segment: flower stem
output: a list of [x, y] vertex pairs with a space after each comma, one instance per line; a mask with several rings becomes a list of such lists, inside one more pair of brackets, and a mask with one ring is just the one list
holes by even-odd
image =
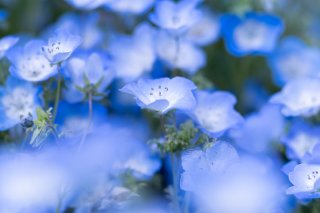
[[172, 172], [173, 188], [173, 198], [174, 208], [175, 212], [180, 213], [180, 206], [178, 196], [178, 189], [177, 176], [175, 168], [176, 167], [175, 160], [175, 155], [172, 151], [170, 154], [171, 166]]
[[57, 87], [55, 100], [54, 105], [53, 120], [54, 123], [58, 110], [60, 98], [61, 88], [61, 74], [60, 70], [61, 66], [62, 65], [58, 64], [58, 72]]
[[78, 150], [81, 150], [82, 146], [84, 143], [88, 134], [88, 132], [91, 126], [93, 118], [93, 107], [92, 94], [91, 91], [88, 95], [88, 99], [89, 113], [87, 127], [85, 129], [84, 133], [82, 137], [79, 145]]

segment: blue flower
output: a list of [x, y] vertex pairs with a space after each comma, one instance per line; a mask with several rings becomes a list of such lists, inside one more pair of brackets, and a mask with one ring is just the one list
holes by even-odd
[[120, 78], [127, 81], [136, 79], [145, 73], [151, 71], [153, 65], [156, 58], [154, 44], [154, 29], [150, 25], [146, 24], [140, 24], [136, 29], [132, 36], [119, 36], [111, 42], [109, 49], [113, 62], [113, 67], [116, 72], [116, 77]]
[[192, 42], [184, 38], [177, 39], [163, 31], [161, 31], [157, 34], [156, 41], [157, 39], [156, 48], [158, 57], [163, 61], [164, 61], [167, 66], [172, 70], [177, 68], [191, 75], [195, 74], [198, 70], [204, 67], [206, 63], [206, 56], [203, 50], [198, 47]]
[[227, 143], [222, 141], [220, 141], [205, 150], [195, 149], [184, 152], [181, 158], [182, 167], [184, 171], [181, 176], [181, 180], [180, 185], [181, 189], [192, 192], [197, 193], [202, 191], [206, 184], [213, 183], [219, 176], [223, 176], [231, 167], [239, 161], [239, 157], [237, 152], [234, 147]]
[[243, 120], [242, 116], [233, 108], [236, 103], [236, 99], [231, 93], [222, 91], [217, 91], [212, 93], [204, 91], [197, 91], [196, 94], [197, 105], [190, 113], [191, 117], [193, 117], [195, 121], [199, 124], [204, 131], [214, 136], [219, 136], [227, 130], [236, 126], [240, 124]]
[[189, 29], [186, 33], [185, 38], [189, 41], [193, 42], [195, 44], [202, 46], [210, 45], [218, 39], [220, 35], [220, 30], [221, 26], [220, 21], [220, 17], [217, 16], [213, 14], [208, 10], [204, 10], [196, 21]]
[[250, 156], [243, 155], [239, 157], [237, 152], [234, 147], [224, 142], [217, 142], [211, 147], [205, 150], [195, 149], [182, 154], [182, 167], [184, 171], [181, 177], [180, 187], [186, 191], [191, 192], [191, 196], [194, 200], [197, 208], [205, 212], [225, 212], [229, 213], [250, 212], [258, 212], [262, 209], [268, 212], [281, 212], [286, 209], [285, 203], [286, 199], [282, 190], [285, 185], [281, 172], [278, 169], [277, 164], [270, 159], [264, 160]]
[[225, 40], [226, 47], [230, 53], [236, 56], [243, 56], [252, 54], [263, 55], [270, 53], [274, 48], [278, 38], [281, 34], [284, 27], [282, 21], [278, 17], [271, 15], [259, 13], [249, 12], [251, 13], [246, 13], [244, 18], [241, 18], [235, 15], [229, 14], [222, 16], [222, 33]]
[[118, 0], [116, 1], [112, 1], [106, 4], [108, 8], [112, 9], [114, 11], [125, 14], [140, 14], [144, 13], [149, 9], [150, 9], [155, 2], [155, 0]]
[[74, 7], [79, 9], [86, 10], [90, 10], [95, 9], [107, 3], [113, 1], [111, 0], [64, 0]]
[[319, 133], [320, 129], [319, 127], [313, 127], [303, 122], [295, 122], [289, 133], [283, 140], [284, 144], [285, 144], [287, 149], [286, 150], [287, 157], [292, 160], [303, 160], [306, 155], [311, 155], [313, 150], [316, 145], [320, 144], [320, 137]]
[[287, 194], [292, 194], [296, 196], [297, 198], [302, 199], [310, 199], [319, 198], [320, 194], [319, 190], [320, 188], [319, 184], [320, 176], [320, 165], [318, 164], [309, 164], [303, 163], [296, 166], [295, 166], [293, 171], [289, 173], [289, 178], [290, 182], [294, 185], [287, 189]]
[[96, 86], [95, 91], [91, 91], [93, 92], [103, 94], [104, 91], [109, 85], [112, 81], [114, 77], [114, 72], [110, 68], [109, 60], [101, 54], [95, 53], [91, 53], [90, 55], [86, 54], [79, 56], [75, 56], [69, 59], [65, 70], [65, 74], [67, 78], [67, 89], [65, 95], [68, 101], [73, 102], [78, 102], [84, 100], [84, 94], [80, 92], [79, 88], [84, 88], [90, 85], [92, 86]]
[[79, 15], [75, 13], [67, 13], [61, 17], [54, 25], [48, 28], [45, 32], [45, 37], [50, 37], [55, 31], [57, 28], [61, 31], [67, 31], [75, 35], [79, 35], [82, 39], [82, 43], [79, 45], [83, 49], [92, 49], [100, 45], [103, 39], [103, 34], [102, 30], [98, 27], [100, 16], [98, 13], [91, 13]]
[[193, 108], [196, 104], [196, 101], [192, 91], [196, 89], [196, 87], [193, 82], [185, 78], [181, 77], [175, 77], [171, 79], [167, 78], [162, 78], [153, 80], [149, 79], [141, 79], [137, 82], [130, 83], [123, 87], [120, 91], [130, 94], [134, 96], [136, 100], [138, 105], [142, 108], [144, 108], [157, 111], [163, 114], [167, 112], [172, 109], [189, 110]]
[[300, 78], [309, 77], [319, 77], [320, 75], [318, 68], [320, 65], [320, 51], [318, 48], [306, 46], [301, 40], [295, 37], [286, 37], [276, 49], [270, 56], [269, 60], [269, 64], [272, 69], [273, 75], [274, 80], [276, 84], [281, 86], [291, 80]]
[[28, 42], [23, 46], [17, 46], [10, 50], [7, 54], [8, 59], [12, 63], [9, 70], [12, 75], [23, 80], [35, 82], [44, 81], [57, 74], [57, 70], [56, 66], [50, 64], [50, 62], [42, 55], [41, 49], [44, 44], [44, 42], [40, 40], [32, 40]]
[[316, 78], [310, 79], [312, 78], [305, 78], [293, 80], [287, 83], [281, 91], [271, 97], [270, 103], [279, 104], [282, 108], [282, 113], [286, 116], [311, 116], [315, 114], [319, 111], [320, 107], [320, 93], [318, 92], [320, 89], [320, 80]]
[[257, 153], [265, 152], [269, 151], [272, 147], [272, 143], [279, 140], [284, 131], [285, 126], [285, 122], [283, 117], [278, 106], [270, 105], [266, 105], [258, 112], [253, 113], [246, 116], [245, 121], [242, 125], [235, 129], [230, 132], [231, 137], [232, 137], [237, 145], [243, 149], [250, 152]]
[[175, 3], [174, 1], [166, 0], [158, 1], [155, 6], [155, 11], [150, 16], [150, 20], [161, 28], [169, 31], [175, 33], [173, 34], [180, 33], [186, 31], [189, 27], [193, 25], [200, 15], [200, 11], [196, 8], [198, 4], [202, 0], [183, 0], [179, 2]]
[[19, 38], [15, 36], [7, 36], [0, 39], [0, 59], [2, 59], [5, 55], [7, 51], [11, 48], [18, 42]]
[[6, 82], [6, 87], [0, 87], [0, 130], [2, 131], [10, 128], [22, 122], [26, 118], [31, 117], [35, 118], [36, 114], [36, 108], [40, 105], [40, 101], [38, 99], [38, 89], [31, 84], [11, 77], [9, 77]]
[[64, 61], [71, 56], [71, 55], [76, 48], [80, 45], [82, 41], [80, 37], [76, 35], [71, 34], [67, 31], [57, 30], [52, 37], [50, 37], [47, 44], [42, 46], [42, 49], [43, 53], [49, 61], [53, 64], [58, 64]]

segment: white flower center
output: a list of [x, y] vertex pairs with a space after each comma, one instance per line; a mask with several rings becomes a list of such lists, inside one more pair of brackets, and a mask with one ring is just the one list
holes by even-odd
[[52, 66], [40, 52], [35, 53], [37, 54], [31, 55], [25, 55], [25, 57], [23, 57], [18, 65], [19, 70], [22, 70], [25, 74], [26, 76], [31, 77], [36, 77], [42, 74], [47, 70], [52, 68]]
[[265, 44], [267, 36], [268, 36], [268, 27], [262, 23], [259, 22], [254, 20], [248, 20], [243, 23], [235, 30], [234, 35], [234, 39], [236, 40], [239, 47], [244, 50], [255, 50], [255, 49], [259, 48]]
[[34, 100], [34, 98], [32, 94], [27, 92], [24, 88], [15, 88], [11, 93], [3, 97], [1, 101], [5, 110], [5, 113], [8, 118], [15, 120], [19, 120], [22, 115], [24, 117], [33, 112]]

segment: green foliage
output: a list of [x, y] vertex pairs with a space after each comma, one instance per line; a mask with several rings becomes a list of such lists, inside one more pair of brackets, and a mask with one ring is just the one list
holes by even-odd
[[158, 139], [154, 139], [149, 142], [152, 144], [156, 144], [161, 152], [166, 153], [173, 153], [182, 151], [194, 146], [202, 145], [210, 142], [210, 138], [206, 135], [201, 133], [199, 129], [194, 126], [193, 122], [189, 120], [181, 124], [178, 129], [175, 125], [165, 125], [164, 130], [165, 135], [164, 138]]
[[36, 147], [40, 146], [45, 139], [51, 134], [52, 134], [57, 138], [58, 136], [56, 132], [55, 124], [54, 126], [52, 123], [52, 108], [50, 108], [46, 111], [40, 108], [37, 108], [36, 110], [37, 116], [37, 120], [34, 121], [34, 126], [32, 130], [33, 131], [30, 143], [32, 146]]

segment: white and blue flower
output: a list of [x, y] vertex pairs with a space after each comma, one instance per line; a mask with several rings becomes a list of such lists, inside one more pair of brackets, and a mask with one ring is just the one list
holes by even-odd
[[320, 193], [319, 191], [320, 187], [319, 183], [320, 177], [320, 165], [318, 164], [311, 164], [303, 163], [294, 167], [293, 171], [292, 171], [288, 174], [290, 182], [294, 185], [287, 189], [287, 194], [292, 194], [296, 196], [297, 198], [302, 199], [311, 199], [318, 198], [320, 197]]
[[23, 46], [17, 46], [10, 50], [7, 54], [8, 59], [12, 63], [9, 70], [12, 75], [23, 80], [34, 82], [44, 81], [57, 74], [57, 67], [49, 62], [46, 57], [43, 56], [41, 49], [44, 44], [43, 40], [32, 40], [28, 42]]
[[1, 59], [5, 56], [6, 52], [16, 44], [19, 40], [19, 38], [15, 36], [6, 36], [0, 39], [0, 59]]
[[5, 87], [0, 87], [0, 122], [1, 120], [0, 129], [1, 131], [6, 130], [18, 124], [22, 123], [23, 119], [30, 117], [35, 118], [36, 116], [36, 108], [41, 105], [38, 96], [39, 90], [32, 85], [31, 83], [22, 81], [11, 77], [10, 76], [7, 80]]
[[200, 11], [197, 6], [201, 0], [184, 0], [176, 2], [169, 0], [164, 0], [162, 1], [158, 1], [155, 6], [155, 11], [150, 16], [151, 21], [162, 29], [167, 30], [172, 33], [177, 34], [184, 32], [190, 28], [200, 17]]
[[42, 46], [42, 51], [46, 58], [53, 64], [57, 64], [61, 63], [70, 57], [77, 47], [81, 44], [82, 40], [78, 35], [74, 35], [70, 33], [67, 31], [61, 30], [57, 30], [49, 39], [47, 43]]
[[304, 78], [300, 79], [296, 79], [289, 82], [283, 87], [281, 91], [272, 96], [270, 102], [275, 104], [279, 104], [282, 109], [282, 113], [286, 116], [304, 116], [308, 117], [314, 115], [319, 112], [320, 106], [320, 93], [317, 91], [320, 91], [320, 79], [316, 78]]
[[212, 93], [204, 91], [197, 91], [196, 94], [197, 106], [190, 112], [190, 116], [194, 118], [194, 119], [200, 126], [204, 131], [213, 136], [219, 136], [225, 132], [225, 131], [230, 129], [242, 123], [243, 119], [241, 115], [233, 108], [236, 103], [236, 99], [231, 93], [222, 91], [217, 91]]
[[123, 87], [120, 91], [130, 94], [134, 96], [136, 100], [138, 105], [142, 108], [153, 110], [159, 112], [163, 114], [173, 109], [186, 110], [190, 110], [196, 106], [196, 100], [193, 94], [193, 92], [196, 88], [193, 82], [185, 78], [181, 77], [175, 77], [171, 79], [167, 78], [153, 79], [155, 80], [147, 79], [141, 79], [137, 82], [130, 83]]
[[132, 36], [119, 36], [112, 40], [109, 48], [113, 63], [113, 67], [116, 73], [116, 77], [122, 79], [126, 81], [130, 81], [135, 80], [142, 75], [151, 71], [156, 58], [154, 43], [154, 29], [150, 25], [146, 24], [140, 24], [136, 29]]
[[78, 102], [83, 100], [85, 95], [78, 88], [84, 89], [89, 86], [95, 87], [95, 91], [91, 91], [91, 92], [103, 94], [105, 90], [109, 85], [112, 81], [114, 77], [114, 72], [110, 68], [110, 60], [105, 56], [101, 54], [92, 52], [94, 53], [89, 54], [85, 54], [73, 57], [68, 60], [65, 71], [65, 75], [67, 80], [67, 89], [65, 95], [66, 99], [71, 102]]
[[273, 75], [274, 80], [276, 84], [281, 86], [290, 81], [290, 80], [308, 77], [319, 77], [320, 73], [318, 69], [320, 65], [320, 49], [314, 47], [310, 47], [305, 44], [299, 39], [295, 37], [286, 37], [281, 43], [269, 57], [269, 64], [272, 69]]
[[116, 12], [124, 14], [142, 14], [144, 13], [152, 7], [155, 2], [155, 0], [113, 0], [106, 4], [107, 7]]
[[255, 55], [265, 55], [271, 52], [275, 47], [277, 41], [282, 32], [284, 27], [282, 21], [277, 17], [272, 15], [260, 13], [249, 12], [242, 18], [232, 14], [227, 14], [222, 17], [222, 32], [225, 42], [226, 46], [228, 50], [232, 55], [239, 56], [243, 56], [252, 54]]

